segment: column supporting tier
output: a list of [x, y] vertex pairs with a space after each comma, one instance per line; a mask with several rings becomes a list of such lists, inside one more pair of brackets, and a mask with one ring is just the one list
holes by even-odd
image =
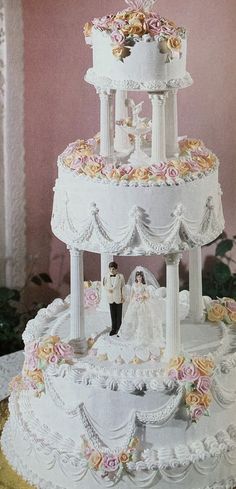
[[156, 163], [160, 161], [166, 161], [166, 146], [165, 123], [165, 105], [167, 94], [167, 92], [159, 92], [157, 93], [149, 93], [149, 97], [152, 103], [152, 141], [151, 162]]
[[180, 320], [179, 311], [179, 263], [181, 256], [179, 253], [171, 253], [165, 256], [166, 266], [166, 287], [167, 291], [166, 302], [166, 348], [164, 357], [167, 362], [174, 356], [179, 354], [181, 350]]
[[106, 157], [111, 156], [113, 150], [114, 140], [114, 124], [113, 103], [112, 105], [113, 97], [113, 93], [105, 90], [99, 89], [98, 92], [100, 99], [100, 155]]
[[100, 302], [98, 307], [98, 311], [109, 312], [109, 305], [107, 300], [107, 296], [105, 288], [103, 286], [103, 279], [107, 273], [109, 267], [109, 263], [113, 261], [113, 255], [105, 253], [102, 253], [101, 256], [101, 293]]
[[202, 322], [203, 317], [203, 310], [202, 287], [202, 266], [201, 247], [197, 247], [189, 250], [189, 297], [190, 309], [189, 316], [194, 323]]
[[70, 306], [70, 343], [74, 348], [76, 353], [82, 353], [86, 352], [87, 348], [87, 344], [85, 336], [84, 304], [84, 282], [83, 259], [83, 251], [78, 250], [72, 247], [68, 247], [70, 254], [71, 293]]
[[178, 89], [169, 90], [166, 102], [165, 111], [165, 116], [166, 138], [166, 153], [168, 157], [178, 156], [179, 152], [178, 139], [178, 124], [177, 101], [177, 97]]
[[[123, 119], [127, 119], [128, 117], [127, 95], [127, 91], [121, 90], [117, 90], [115, 96], [115, 122]], [[128, 134], [119, 126], [115, 124], [115, 134], [114, 147], [115, 151], [125, 153], [129, 152], [132, 148], [129, 138]]]

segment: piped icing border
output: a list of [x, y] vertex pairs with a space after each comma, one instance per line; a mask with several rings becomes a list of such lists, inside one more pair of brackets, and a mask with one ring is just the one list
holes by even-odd
[[131, 165], [118, 162], [115, 164], [107, 161], [107, 159], [96, 153], [98, 142], [96, 137], [91, 139], [85, 140], [80, 139], [68, 145], [65, 151], [58, 157], [58, 166], [62, 166], [71, 170], [77, 175], [87, 177], [103, 183], [123, 184], [129, 186], [151, 186], [176, 185], [202, 178], [217, 169], [219, 164], [218, 158], [208, 149], [204, 145], [202, 141], [197, 139], [184, 139], [179, 142], [179, 146], [180, 152], [179, 157], [170, 159], [164, 162], [159, 162], [146, 166], [135, 168]]

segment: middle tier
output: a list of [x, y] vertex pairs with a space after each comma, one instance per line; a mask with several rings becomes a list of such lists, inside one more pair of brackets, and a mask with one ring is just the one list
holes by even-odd
[[180, 156], [164, 163], [162, 162], [146, 167], [134, 168], [130, 165], [117, 162], [113, 163], [94, 154], [80, 155], [81, 139], [68, 147], [58, 159], [59, 174], [55, 187], [54, 204], [52, 220], [52, 228], [55, 235], [69, 246], [88, 251], [118, 255], [141, 255], [164, 254], [181, 251], [206, 244], [214, 240], [223, 231], [224, 223], [221, 200], [221, 190], [218, 181], [218, 159], [200, 143], [192, 149], [193, 140], [181, 141]]

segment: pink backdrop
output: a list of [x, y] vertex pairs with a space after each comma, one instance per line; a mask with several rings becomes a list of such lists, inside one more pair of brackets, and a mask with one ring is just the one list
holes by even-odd
[[[56, 160], [68, 143], [80, 137], [90, 138], [98, 131], [99, 109], [98, 98], [93, 87], [84, 82], [83, 78], [87, 68], [91, 66], [91, 52], [89, 47], [85, 45], [82, 31], [84, 23], [96, 16], [101, 16], [124, 8], [125, 2], [121, 0], [23, 0], [25, 52], [25, 146], [26, 164], [27, 250], [29, 258], [34, 258], [36, 271], [50, 272], [54, 282], [54, 288], [65, 294], [68, 290], [69, 273], [68, 258], [64, 244], [59, 242], [51, 233], [50, 222], [53, 194], [52, 190], [57, 173]], [[159, 0], [157, 6], [160, 13], [167, 17], [188, 28], [189, 35], [188, 48], [188, 69], [194, 80], [193, 86], [179, 92], [179, 134], [202, 138], [205, 142], [219, 157], [221, 161], [220, 178], [224, 194], [223, 200], [226, 223], [226, 230], [229, 235], [236, 234], [235, 212], [236, 206], [236, 157], [236, 87], [235, 64], [236, 31], [235, 27], [236, 5], [235, 0], [177, 0]], [[127, 276], [134, 265], [141, 263], [152, 269], [156, 274], [163, 270], [163, 260], [152, 257], [144, 258], [119, 258], [118, 262]], [[85, 278], [99, 279], [99, 256], [85, 253]], [[204, 253], [209, 253], [209, 247]]]

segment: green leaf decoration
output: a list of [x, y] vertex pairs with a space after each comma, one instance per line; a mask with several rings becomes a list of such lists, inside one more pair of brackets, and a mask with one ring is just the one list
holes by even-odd
[[36, 275], [31, 278], [31, 282], [32, 282], [37, 285], [40, 286], [42, 285], [42, 281], [40, 277], [37, 275]]
[[225, 284], [231, 277], [231, 272], [229, 266], [219, 261], [217, 261], [213, 269], [213, 274], [217, 282], [221, 285]]
[[43, 282], [48, 283], [52, 283], [52, 280], [50, 276], [46, 273], [40, 273], [39, 276], [42, 280]]
[[232, 249], [234, 244], [233, 240], [229, 239], [222, 240], [224, 241], [219, 242], [216, 248], [216, 253], [215, 251], [216, 256], [221, 256], [221, 257], [225, 256], [226, 253]]

